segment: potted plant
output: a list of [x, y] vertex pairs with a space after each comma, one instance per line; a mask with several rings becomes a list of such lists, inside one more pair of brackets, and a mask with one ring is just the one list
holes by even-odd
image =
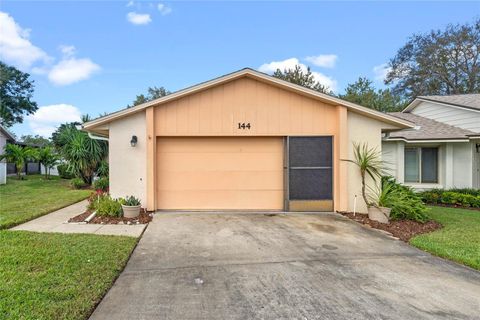
[[129, 218], [134, 218], [139, 216], [141, 207], [141, 203], [140, 200], [133, 196], [128, 196], [121, 200], [121, 204], [123, 211], [124, 217]]
[[369, 219], [384, 223], [388, 223], [389, 219], [390, 209], [388, 208], [381, 207], [381, 203], [378, 201], [369, 200], [367, 196], [366, 183], [367, 176], [371, 178], [377, 186], [377, 179], [381, 178], [382, 174], [381, 174], [383, 165], [381, 158], [381, 153], [375, 148], [369, 148], [368, 143], [359, 144], [354, 142], [354, 160], [343, 160], [354, 164], [359, 168], [361, 177], [362, 189], [362, 197], [368, 209], [368, 215]]

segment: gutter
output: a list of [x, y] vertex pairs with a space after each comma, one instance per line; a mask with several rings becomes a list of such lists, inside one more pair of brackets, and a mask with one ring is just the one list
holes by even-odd
[[90, 138], [96, 140], [109, 141], [109, 138], [104, 137], [95, 135], [90, 132], [88, 132], [89, 139]]

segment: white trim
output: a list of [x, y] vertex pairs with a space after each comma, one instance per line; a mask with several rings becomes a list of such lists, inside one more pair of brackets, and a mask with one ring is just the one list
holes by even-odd
[[472, 111], [480, 113], [480, 110], [471, 107], [465, 106], [464, 107], [446, 102], [442, 102], [429, 99], [421, 98], [415, 98], [415, 100], [410, 103], [402, 112], [409, 112], [416, 108], [421, 102], [426, 102], [433, 103], [449, 107], [451, 107], [459, 109]]
[[289, 89], [296, 92], [304, 94], [317, 99], [345, 106], [357, 112], [403, 128], [412, 128], [413, 124], [405, 120], [368, 108], [322, 93], [279, 79], [252, 69], [246, 68], [209, 81], [198, 84], [157, 99], [129, 108], [118, 111], [111, 114], [88, 122], [83, 125], [83, 128], [87, 130], [99, 125], [140, 111], [151, 106], [162, 104], [179, 98], [214, 86], [223, 83], [237, 79], [245, 76], [249, 76], [255, 79], [275, 84]]
[[468, 139], [450, 139], [452, 140], [446, 139], [440, 139], [420, 140], [410, 140], [403, 138], [388, 138], [383, 140], [384, 141], [401, 141], [412, 144], [417, 143], [447, 143], [462, 142], [470, 142], [470, 140]]

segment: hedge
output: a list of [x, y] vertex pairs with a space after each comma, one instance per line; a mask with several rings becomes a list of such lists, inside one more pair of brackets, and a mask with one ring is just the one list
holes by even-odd
[[480, 190], [472, 189], [452, 189], [448, 190], [438, 189], [432, 189], [432, 190], [421, 192], [419, 194], [423, 201], [428, 204], [446, 205], [476, 208], [480, 208]]

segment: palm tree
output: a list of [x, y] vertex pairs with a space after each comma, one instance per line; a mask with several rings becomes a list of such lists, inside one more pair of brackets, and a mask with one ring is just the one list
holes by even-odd
[[21, 172], [25, 164], [29, 158], [35, 158], [35, 153], [33, 149], [29, 147], [22, 147], [18, 145], [14, 144], [7, 144], [5, 147], [5, 153], [0, 156], [0, 160], [6, 159], [6, 161], [15, 164], [17, 177], [19, 179], [21, 179]]
[[342, 160], [355, 164], [359, 168], [361, 177], [362, 189], [362, 196], [368, 208], [369, 207], [376, 206], [374, 202], [368, 200], [366, 192], [366, 178], [368, 174], [376, 184], [377, 178], [381, 178], [382, 174], [382, 170], [383, 164], [381, 158], [381, 153], [375, 148], [369, 148], [368, 143], [359, 144], [354, 142], [354, 160]]
[[57, 164], [59, 160], [59, 156], [55, 153], [53, 148], [49, 146], [47, 146], [36, 150], [35, 158], [44, 166], [45, 170], [45, 179], [49, 179], [50, 174], [50, 170]]

